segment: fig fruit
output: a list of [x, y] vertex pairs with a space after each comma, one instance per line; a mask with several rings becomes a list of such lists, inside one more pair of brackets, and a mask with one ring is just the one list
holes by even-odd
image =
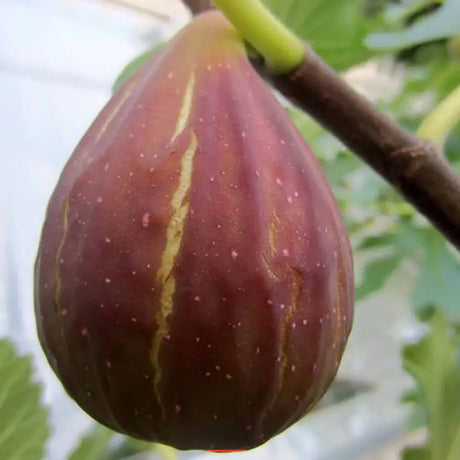
[[354, 294], [351, 249], [338, 207], [316, 159], [278, 101], [250, 65], [240, 36], [221, 13], [214, 11], [199, 16], [119, 89], [91, 126], [68, 161], [49, 202], [35, 269], [35, 304], [39, 336], [49, 362], [71, 397], [91, 416], [110, 428], [144, 440], [157, 441], [182, 449], [248, 449], [268, 440], [303, 416], [319, 400], [335, 376], [352, 323]]

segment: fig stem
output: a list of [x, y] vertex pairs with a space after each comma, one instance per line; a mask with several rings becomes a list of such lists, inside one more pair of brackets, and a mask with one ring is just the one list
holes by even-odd
[[261, 54], [265, 61], [266, 65], [273, 74], [284, 74], [293, 71], [301, 62], [304, 56], [304, 50], [302, 42], [267, 9], [260, 0], [214, 0], [215, 5], [219, 7], [222, 11], [246, 40]]
[[449, 133], [460, 120], [460, 84], [436, 107], [422, 120], [417, 133], [420, 137], [424, 138], [432, 142], [442, 149], [446, 139]]

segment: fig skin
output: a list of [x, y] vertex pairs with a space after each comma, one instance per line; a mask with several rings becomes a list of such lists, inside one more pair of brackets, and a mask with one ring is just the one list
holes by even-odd
[[71, 397], [90, 415], [108, 427], [137, 438], [164, 443], [180, 449], [250, 449], [270, 439], [304, 416], [322, 396], [335, 376], [352, 324], [354, 298], [352, 253], [337, 204], [315, 157], [277, 100], [248, 62], [240, 36], [220, 12], [214, 11], [198, 16], [120, 89], [100, 113], [71, 156], [50, 199], [35, 268], [35, 305], [39, 337], [49, 362]]

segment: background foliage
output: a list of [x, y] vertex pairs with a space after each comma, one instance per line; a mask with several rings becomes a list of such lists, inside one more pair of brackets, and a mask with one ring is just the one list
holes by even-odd
[[[408, 345], [402, 351], [404, 366], [414, 380], [414, 389], [404, 396], [404, 401], [413, 405], [412, 426], [427, 426], [429, 433], [426, 445], [408, 449], [402, 454], [405, 460], [452, 460], [460, 458], [460, 366], [459, 358], [460, 288], [460, 264], [458, 255], [424, 219], [378, 176], [343, 147], [340, 143], [305, 114], [290, 106], [286, 108], [320, 160], [337, 197], [349, 230], [356, 255], [363, 255], [365, 262], [362, 272], [357, 273], [357, 303], [379, 291], [403, 263], [409, 266], [416, 276], [410, 301], [427, 327], [427, 334], [416, 343]], [[460, 84], [460, 1], [398, 0], [264, 0], [268, 7], [284, 22], [311, 45], [318, 54], [338, 71], [344, 71], [373, 58], [384, 72], [402, 77], [401, 87], [392, 98], [378, 102], [382, 109], [409, 130], [416, 131], [426, 116]], [[0, 344], [0, 459], [42, 459], [49, 432], [46, 410], [40, 405], [40, 386], [32, 380], [31, 360], [17, 355], [10, 343], [4, 340]], [[153, 446], [118, 435], [99, 425], [77, 444], [70, 460], [116, 459], [154, 448], [162, 449], [165, 457], [175, 457], [171, 450]], [[458, 124], [446, 140], [443, 154], [460, 170], [460, 128]], [[126, 67], [115, 83], [115, 89], [155, 51], [157, 44]]]

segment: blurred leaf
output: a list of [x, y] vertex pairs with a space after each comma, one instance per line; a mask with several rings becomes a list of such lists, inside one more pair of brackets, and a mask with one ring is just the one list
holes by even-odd
[[153, 443], [140, 440], [129, 436], [125, 436], [124, 439], [123, 445], [131, 451], [131, 456], [135, 453], [143, 452], [145, 451], [154, 450], [157, 448], [158, 444]]
[[350, 175], [359, 169], [363, 166], [362, 162], [348, 151], [339, 151], [333, 161], [328, 161], [326, 165], [323, 160], [323, 167], [327, 178], [332, 187], [346, 187], [350, 178]]
[[394, 23], [399, 22], [407, 21], [410, 17], [429, 6], [434, 4], [435, 0], [414, 0], [407, 2], [399, 2], [392, 5], [387, 9], [386, 13], [386, 17], [389, 21]]
[[413, 390], [409, 390], [404, 393], [401, 399], [401, 402], [407, 404], [412, 404], [413, 408], [411, 412], [407, 423], [408, 429], [412, 430], [419, 429], [426, 426], [428, 422], [428, 415], [426, 405], [424, 404], [423, 397], [420, 393], [419, 388]]
[[447, 138], [460, 121], [460, 83], [439, 105], [432, 109], [430, 113], [423, 119], [417, 131], [417, 135], [433, 143], [443, 150]]
[[371, 235], [364, 238], [357, 249], [363, 251], [385, 250], [385, 255], [372, 260], [365, 265], [361, 284], [358, 286], [356, 295], [357, 299], [361, 299], [382, 288], [385, 283], [404, 258], [410, 256], [423, 250], [425, 238], [425, 230], [414, 226], [412, 219], [400, 217], [398, 221], [385, 231], [375, 235]]
[[133, 76], [138, 69], [149, 60], [152, 56], [163, 48], [164, 44], [160, 44], [151, 48], [138, 56], [131, 61], [125, 66], [116, 79], [112, 87], [112, 93], [116, 93], [120, 88], [123, 84], [126, 81], [132, 76]]
[[360, 284], [356, 289], [356, 299], [361, 300], [381, 288], [396, 269], [402, 261], [402, 257], [398, 254], [393, 253], [389, 255], [382, 257], [372, 261], [365, 266], [363, 274], [363, 278]]
[[41, 391], [40, 386], [32, 382], [33, 373], [30, 358], [17, 356], [12, 344], [7, 340], [0, 340], [0, 458], [7, 460], [40, 460], [44, 455], [44, 447], [49, 435], [48, 418], [47, 410], [40, 405]]
[[404, 109], [412, 109], [411, 105], [406, 102], [407, 97], [420, 97], [420, 93], [430, 92], [434, 98], [433, 103], [439, 102], [447, 96], [460, 82], [460, 60], [451, 59], [450, 53], [447, 47], [444, 43], [430, 43], [415, 50], [411, 58], [409, 65], [405, 70], [405, 75], [403, 91], [396, 97], [396, 102], [403, 101], [397, 108], [397, 112]]
[[419, 20], [405, 30], [399, 32], [385, 33], [375, 33], [366, 38], [366, 44], [371, 48], [377, 50], [398, 50], [407, 48], [424, 43], [433, 41], [453, 36], [460, 34], [460, 2], [457, 0], [445, 0], [442, 6], [433, 13]]
[[401, 218], [398, 225], [398, 232], [394, 238], [394, 242], [396, 249], [401, 255], [406, 256], [416, 251], [421, 252], [424, 248], [426, 237], [426, 233], [431, 231], [431, 229], [416, 227], [412, 219], [407, 219]]
[[416, 307], [423, 307], [427, 305], [437, 305], [449, 317], [456, 320], [460, 320], [460, 263], [457, 257], [449, 250], [445, 241], [436, 231], [432, 230], [427, 235], [425, 239], [425, 250], [413, 296], [413, 302]]
[[[429, 333], [416, 344], [404, 346], [402, 354], [404, 368], [410, 373], [417, 383], [417, 392], [424, 400], [418, 402], [426, 405], [428, 417], [429, 440], [425, 449], [412, 449], [404, 454], [405, 459], [409, 458], [413, 459], [426, 458], [430, 460], [456, 459], [460, 458], [460, 446], [457, 441], [457, 437], [460, 426], [460, 368], [456, 358], [458, 339], [453, 329], [438, 310], [435, 310], [428, 322], [430, 329]], [[418, 451], [419, 457], [414, 453]]]
[[368, 166], [363, 164], [361, 168], [353, 175], [353, 180], [346, 197], [350, 203], [363, 209], [374, 207], [378, 206], [380, 199], [383, 195], [385, 189], [389, 187], [380, 176], [372, 170]]
[[107, 460], [109, 457], [109, 443], [115, 434], [113, 431], [101, 425], [96, 425], [94, 429], [87, 435], [81, 439], [78, 445], [69, 458], [69, 460]]
[[117, 447], [110, 452], [109, 460], [122, 460], [136, 455], [143, 452], [151, 452], [159, 449], [158, 448], [159, 444], [157, 444], [136, 439], [129, 436], [121, 436], [121, 442], [117, 446]]
[[449, 161], [453, 163], [456, 167], [457, 165], [459, 172], [460, 170], [460, 123], [450, 134], [447, 139], [445, 147], [445, 154]]
[[409, 448], [404, 450], [401, 456], [401, 460], [434, 460], [429, 456], [429, 452], [426, 448], [422, 447], [412, 447], [414, 448]]
[[370, 32], [380, 29], [383, 25], [383, 18], [381, 14], [365, 17], [365, 10], [366, 0], [286, 0], [282, 1], [276, 0], [263, 0], [271, 10], [275, 14], [292, 30], [303, 39], [327, 62], [337, 70], [343, 70], [365, 61], [371, 57], [377, 55], [380, 51], [368, 49], [364, 42], [366, 37]]
[[289, 105], [286, 110], [289, 115], [294, 123], [302, 134], [305, 140], [310, 146], [314, 146], [320, 137], [324, 135], [324, 129], [312, 118], [307, 114], [293, 105]]
[[450, 449], [448, 459], [446, 460], [458, 460], [460, 457], [460, 425], [457, 429], [456, 435]]
[[387, 233], [383, 233], [379, 235], [372, 235], [364, 239], [357, 249], [361, 250], [370, 250], [383, 247], [392, 245], [394, 242], [394, 234]]
[[178, 456], [176, 450], [172, 447], [160, 444], [157, 444], [157, 450], [161, 453], [163, 460], [177, 460]]

